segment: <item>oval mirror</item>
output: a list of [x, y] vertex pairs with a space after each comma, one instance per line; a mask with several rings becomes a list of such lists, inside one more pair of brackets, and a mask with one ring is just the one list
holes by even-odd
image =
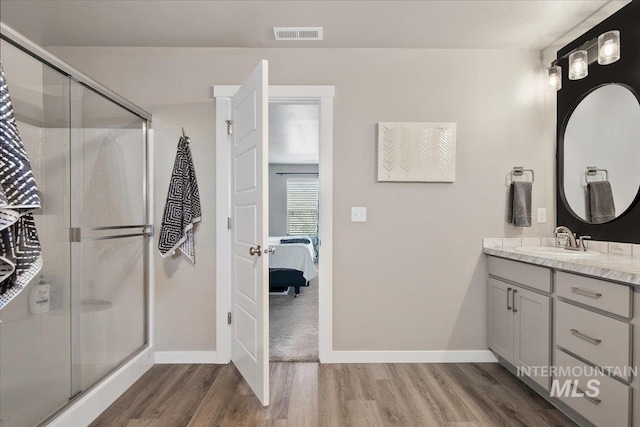
[[563, 142], [563, 188], [566, 200], [573, 213], [586, 222], [601, 223], [611, 221], [626, 211], [634, 201], [640, 189], [640, 104], [634, 93], [624, 86], [617, 84], [608, 84], [597, 88], [584, 97], [572, 113], [565, 128]]

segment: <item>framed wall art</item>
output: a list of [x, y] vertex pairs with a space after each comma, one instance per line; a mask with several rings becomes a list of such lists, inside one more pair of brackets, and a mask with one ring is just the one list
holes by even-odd
[[456, 133], [456, 123], [434, 122], [379, 122], [378, 127], [378, 164], [377, 179], [381, 182], [455, 182]]

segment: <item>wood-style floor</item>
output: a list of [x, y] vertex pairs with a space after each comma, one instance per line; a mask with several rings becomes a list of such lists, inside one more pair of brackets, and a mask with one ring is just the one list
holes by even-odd
[[333, 364], [274, 362], [271, 366], [271, 405], [263, 409], [233, 365], [156, 365], [105, 411], [91, 426], [147, 426], [295, 426], [537, 426], [574, 426], [572, 422], [506, 370], [498, 364]]

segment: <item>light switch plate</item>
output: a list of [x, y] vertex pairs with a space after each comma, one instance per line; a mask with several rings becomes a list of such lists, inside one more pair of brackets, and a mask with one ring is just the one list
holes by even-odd
[[367, 208], [365, 207], [352, 207], [351, 210], [351, 221], [354, 222], [366, 222], [367, 220]]
[[546, 223], [547, 221], [547, 212], [546, 208], [538, 208], [537, 211], [537, 223]]

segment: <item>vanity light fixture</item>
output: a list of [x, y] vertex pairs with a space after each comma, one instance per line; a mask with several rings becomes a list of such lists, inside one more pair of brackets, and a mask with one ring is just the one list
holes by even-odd
[[615, 62], [620, 59], [620, 31], [614, 30], [601, 34], [598, 38], [598, 64], [603, 65], [608, 65]]
[[588, 75], [588, 55], [587, 50], [577, 50], [569, 55], [569, 80], [575, 80], [582, 79]]
[[548, 83], [550, 87], [554, 88], [556, 91], [562, 89], [562, 71], [561, 66], [557, 65], [557, 61], [553, 61], [551, 65], [547, 70]]
[[572, 51], [553, 61], [551, 65], [547, 70], [548, 85], [556, 90], [562, 89], [562, 71], [557, 62], [568, 57], [568, 76], [570, 80], [578, 80], [588, 76], [588, 66], [597, 60], [599, 65], [609, 65], [619, 60], [621, 56], [620, 32], [617, 30], [612, 30], [601, 34], [598, 38], [591, 39]]

